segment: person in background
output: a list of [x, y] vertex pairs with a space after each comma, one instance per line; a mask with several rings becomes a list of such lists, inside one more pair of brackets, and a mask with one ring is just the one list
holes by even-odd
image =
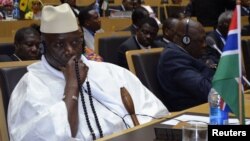
[[103, 59], [100, 55], [96, 54], [93, 50], [87, 47], [84, 40], [84, 36], [81, 28], [80, 26], [78, 30], [80, 31], [80, 32], [82, 36], [81, 37], [83, 40], [82, 46], [83, 50], [83, 55], [89, 60], [97, 61], [98, 62], [102, 62], [103, 60]]
[[236, 4], [236, 0], [190, 0], [190, 2], [187, 6], [185, 12], [184, 11], [185, 16], [196, 16], [198, 21], [204, 26], [211, 26], [216, 27], [217, 25], [218, 17], [219, 17], [221, 13], [225, 12], [227, 10], [232, 10], [234, 9]]
[[4, 13], [2, 0], [0, 0], [0, 20], [6, 19], [5, 18], [5, 14]]
[[141, 0], [122, 0], [121, 9], [119, 10], [124, 11], [132, 11], [138, 7], [142, 4]]
[[165, 103], [170, 111], [178, 111], [186, 109], [207, 102], [208, 95], [211, 88], [211, 80], [214, 72], [209, 68], [201, 61], [199, 60], [205, 47], [205, 30], [201, 24], [188, 18], [185, 18], [179, 22], [176, 26], [176, 33], [173, 39], [173, 43], [169, 43], [164, 49], [160, 57], [157, 69], [157, 74], [160, 84], [164, 91], [163, 97], [165, 98]]
[[68, 3], [76, 16], [78, 16], [79, 12], [80, 12], [80, 8], [76, 5], [76, 0], [61, 0], [59, 1], [63, 4], [64, 3]]
[[121, 30], [124, 31], [131, 31], [131, 33], [133, 36], [136, 32], [137, 27], [140, 21], [145, 18], [150, 17], [154, 18], [156, 21], [159, 27], [160, 25], [161, 27], [161, 23], [157, 17], [156, 17], [154, 12], [152, 8], [148, 5], [141, 5], [135, 9], [132, 13], [132, 24], [124, 29]]
[[2, 14], [2, 19], [8, 20], [12, 20], [13, 18], [13, 7], [14, 9], [13, 4], [13, 0], [3, 0], [1, 2], [2, 8], [2, 12], [1, 16]]
[[165, 116], [169, 113], [167, 109], [155, 95], [150, 92], [131, 72], [118, 66], [108, 63], [92, 61], [87, 60], [81, 53], [83, 41], [79, 29], [76, 17], [68, 4], [63, 4], [55, 7], [48, 5], [44, 6], [42, 11], [41, 26], [42, 38], [45, 48], [45, 52], [41, 60], [27, 67], [28, 71], [21, 79], [16, 86], [11, 96], [8, 109], [8, 129], [10, 136], [10, 140], [14, 140], [33, 141], [37, 140], [44, 141], [55, 141], [78, 140], [91, 141], [126, 129], [134, 126], [131, 118], [122, 101], [120, 93], [124, 91], [128, 92], [134, 102], [134, 107], [135, 113], [140, 124], [146, 123], [150, 121], [154, 118], [159, 118]]
[[151, 17], [150, 17], [143, 19], [139, 22], [137, 30], [136, 29], [136, 34], [132, 36], [129, 38], [119, 46], [118, 51], [118, 64], [123, 67], [128, 69], [128, 66], [126, 58], [126, 51], [132, 50], [143, 49], [148, 49], [152, 48], [163, 47], [163, 45], [161, 42], [157, 41], [156, 40], [157, 35], [159, 28], [159, 27], [155, 19]]
[[162, 29], [163, 35], [164, 36], [160, 39], [161, 43], [162, 41], [164, 45], [165, 43], [165, 46], [171, 42], [173, 42], [173, 38], [175, 33], [175, 26], [178, 24], [179, 20], [180, 19], [172, 18], [167, 18], [163, 23]]
[[250, 16], [250, 0], [241, 0], [241, 16]]
[[94, 37], [97, 32], [104, 32], [101, 28], [101, 23], [100, 16], [96, 10], [91, 6], [89, 6], [84, 9], [81, 10], [78, 16], [78, 20], [83, 32], [84, 36], [84, 40], [87, 48], [91, 48], [89, 49], [93, 50], [95, 49], [94, 44]]
[[32, 60], [36, 60], [40, 59], [41, 56], [39, 47], [40, 41], [40, 35], [34, 28], [30, 27], [26, 27], [19, 29], [16, 33], [14, 38], [14, 42], [15, 50], [13, 54], [9, 55], [1, 55], [0, 60], [1, 61], [19, 61]]
[[232, 15], [232, 11], [225, 11], [220, 15], [218, 19], [218, 23], [217, 28], [213, 31], [209, 33], [208, 34], [206, 38], [209, 38], [213, 40], [214, 44], [212, 47], [210, 42], [210, 46], [208, 42], [208, 46], [206, 49], [202, 58], [203, 59], [205, 63], [209, 64], [213, 64], [217, 65], [219, 63], [220, 57], [221, 56], [220, 51], [221, 53], [224, 47], [226, 42], [227, 36], [229, 30], [229, 26], [231, 21]]
[[40, 19], [41, 17], [41, 12], [43, 5], [42, 1], [40, 0], [31, 0], [28, 2], [32, 4], [30, 4], [31, 6], [31, 11], [27, 12], [25, 15], [25, 19]]
[[130, 31], [132, 35], [136, 34], [136, 31], [138, 27], [139, 22], [143, 19], [149, 17], [149, 13], [148, 12], [145, 8], [141, 7], [137, 7], [132, 13], [132, 18], [131, 16], [132, 20], [132, 24], [121, 31]]

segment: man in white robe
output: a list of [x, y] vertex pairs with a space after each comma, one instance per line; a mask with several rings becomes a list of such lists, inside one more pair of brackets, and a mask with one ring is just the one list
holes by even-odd
[[[134, 103], [135, 112], [140, 124], [148, 122], [155, 118], [161, 118], [169, 113], [166, 107], [139, 81], [137, 77], [127, 70], [112, 64], [100, 62], [90, 61], [80, 54], [82, 49], [80, 40], [81, 34], [78, 29], [76, 18], [67, 3], [56, 7], [50, 6], [45, 6], [42, 11], [41, 26], [42, 35], [46, 46], [45, 53], [42, 57], [41, 61], [28, 66], [28, 71], [19, 82], [12, 93], [9, 105], [8, 114], [8, 124], [10, 139], [12, 141], [68, 141], [72, 140], [81, 141], [87, 141], [102, 137], [134, 126], [132, 121], [122, 101], [120, 93], [120, 88], [125, 87], [131, 95]], [[85, 102], [83, 105], [79, 92], [82, 88]], [[76, 84], [83, 85], [79, 89]], [[65, 26], [70, 23], [70, 27]], [[64, 23], [59, 20], [65, 20]], [[48, 15], [53, 17], [52, 19]]]

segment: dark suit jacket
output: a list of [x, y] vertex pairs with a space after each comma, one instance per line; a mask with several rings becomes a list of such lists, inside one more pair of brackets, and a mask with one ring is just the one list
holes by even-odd
[[172, 43], [170, 43], [164, 50], [161, 55], [160, 58], [157, 70], [157, 74], [160, 84], [164, 91], [163, 95], [166, 101], [165, 103], [170, 111], [177, 111], [192, 107], [203, 103], [207, 102], [209, 92], [211, 88], [211, 81], [213, 73], [206, 65], [196, 59], [192, 57], [185, 51], [180, 47]]
[[[128, 69], [128, 66], [126, 58], [126, 51], [133, 50], [141, 49], [135, 38], [135, 35], [131, 37], [124, 42], [120, 45], [117, 52], [118, 52], [118, 65], [120, 65], [120, 66]], [[152, 48], [163, 47], [163, 46], [160, 42], [156, 41], [151, 45]]]
[[[203, 56], [203, 58], [204, 60], [209, 59], [212, 61], [214, 62], [212, 63], [218, 64], [219, 60], [220, 60], [220, 56], [221, 56], [219, 52], [213, 48], [212, 47], [208, 47], [207, 46], [206, 51]], [[213, 38], [216, 44], [216, 45], [220, 50], [221, 51], [223, 50], [224, 46], [223, 42], [218, 34], [218, 33], [215, 32], [217, 31], [213, 31], [211, 32], [206, 36], [209, 36]]]
[[250, 16], [250, 7], [244, 7], [244, 9], [242, 5], [241, 8], [241, 16]]
[[241, 31], [242, 36], [249, 36], [250, 34], [250, 25], [247, 25], [243, 26], [243, 27]]
[[233, 10], [235, 6], [235, 0], [191, 0], [191, 3], [189, 3], [185, 11], [185, 15], [190, 16], [196, 16], [198, 21], [204, 26], [214, 26], [214, 28], [217, 24], [218, 19], [219, 15], [225, 11], [226, 9], [229, 10]]

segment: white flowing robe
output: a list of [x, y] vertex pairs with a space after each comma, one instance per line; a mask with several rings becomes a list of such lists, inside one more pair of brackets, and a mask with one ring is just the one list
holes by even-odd
[[[74, 139], [71, 136], [70, 126], [68, 121], [66, 105], [63, 100], [65, 81], [63, 74], [50, 66], [43, 56], [41, 61], [28, 66], [28, 72], [24, 75], [15, 88], [11, 96], [8, 111], [8, 123], [10, 138], [11, 141], [66, 141], [73, 140], [88, 141], [93, 139], [88, 128], [84, 114], [80, 97], [80, 95], [78, 100], [79, 116], [79, 123], [77, 135]], [[95, 109], [104, 134], [104, 136], [127, 128], [125, 123], [131, 127], [133, 127], [133, 123], [130, 116], [124, 116], [128, 114], [122, 102], [120, 92], [120, 87], [125, 87], [130, 93], [134, 103], [136, 113], [140, 124], [148, 122], [154, 117], [158, 118], [169, 114], [167, 108], [131, 73], [127, 70], [115, 65], [107, 63], [91, 61], [82, 56], [83, 62], [89, 67], [88, 78], [92, 92]], [[96, 135], [99, 139], [99, 134], [89, 102], [89, 96], [85, 93], [84, 93], [86, 105], [90, 121]], [[86, 82], [82, 85], [86, 90]], [[122, 119], [124, 117], [125, 124]]]

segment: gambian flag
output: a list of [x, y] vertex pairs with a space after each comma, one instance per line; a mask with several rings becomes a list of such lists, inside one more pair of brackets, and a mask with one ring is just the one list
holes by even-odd
[[[233, 17], [232, 17], [227, 38], [226, 43], [224, 47], [223, 52], [220, 59], [217, 70], [214, 76], [212, 83], [213, 88], [218, 92], [230, 108], [233, 113], [237, 116], [242, 123], [243, 124], [245, 123], [244, 108], [244, 100], [242, 92], [239, 88], [241, 81], [239, 81], [242, 75], [241, 72], [241, 40], [240, 35], [241, 37], [240, 30], [241, 32], [240, 25], [241, 27], [240, 18], [240, 5], [237, 5], [236, 8], [233, 13]], [[241, 97], [241, 102], [239, 101], [240, 99]], [[226, 106], [221, 106], [224, 107], [228, 107]], [[226, 104], [221, 104], [224, 105]]]
[[24, 12], [27, 12], [28, 10], [28, 6], [29, 0], [20, 0], [19, 5], [20, 10]]

